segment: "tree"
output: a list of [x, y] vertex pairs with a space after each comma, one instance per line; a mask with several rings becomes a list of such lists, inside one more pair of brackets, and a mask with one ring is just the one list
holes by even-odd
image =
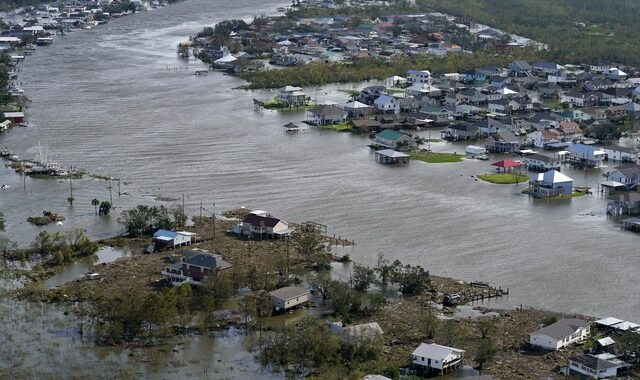
[[441, 324], [441, 327], [438, 333], [439, 339], [442, 340], [442, 343], [447, 346], [455, 346], [459, 341], [461, 335], [460, 328], [456, 320], [447, 320]]
[[432, 315], [428, 315], [421, 319], [421, 330], [425, 335], [427, 339], [433, 339], [436, 337], [440, 324], [440, 320], [436, 317]]
[[558, 317], [555, 315], [549, 315], [544, 318], [542, 322], [543, 326], [548, 326], [557, 322], [558, 321]]
[[310, 232], [302, 232], [302, 233], [295, 235], [295, 243], [298, 250], [303, 256], [311, 256], [320, 253], [324, 251], [324, 247], [321, 239], [318, 234]]
[[100, 201], [96, 198], [92, 199], [91, 204], [94, 206], [95, 212], [96, 217], [98, 214], [98, 206], [100, 205]]
[[100, 204], [98, 214], [101, 215], [107, 215], [110, 213], [112, 206], [110, 202], [108, 201], [102, 201]]
[[486, 363], [492, 360], [497, 350], [495, 344], [492, 339], [483, 339], [480, 343], [478, 350], [475, 356], [475, 360], [478, 365], [478, 370], [481, 370]]
[[481, 318], [477, 324], [482, 339], [485, 339], [488, 335], [491, 332], [495, 329], [495, 325], [493, 320], [490, 318]]
[[[424, 270], [421, 266], [412, 266], [407, 264], [400, 270], [396, 269], [394, 272], [394, 282], [399, 283], [400, 291], [403, 295], [412, 295], [419, 294], [424, 290], [428, 289], [430, 285], [430, 279], [429, 272]], [[396, 267], [400, 267], [400, 265], [396, 265]], [[395, 260], [398, 264], [399, 261]]]
[[363, 292], [367, 290], [371, 284], [375, 279], [375, 271], [368, 267], [362, 265], [354, 264], [353, 267], [353, 274], [352, 278], [353, 284], [353, 288], [358, 291]]

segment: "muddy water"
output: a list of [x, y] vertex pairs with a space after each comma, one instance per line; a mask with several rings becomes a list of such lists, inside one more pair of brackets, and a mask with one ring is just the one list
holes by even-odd
[[[107, 236], [120, 230], [115, 221], [120, 210], [140, 202], [155, 203], [151, 194], [185, 199], [187, 210], [196, 215], [200, 202], [220, 210], [242, 206], [265, 209], [292, 221], [311, 220], [331, 226], [331, 232], [357, 240], [351, 258], [372, 265], [380, 251], [390, 258], [423, 265], [434, 273], [469, 280], [482, 279], [513, 290], [505, 306], [522, 304], [565, 311], [633, 319], [640, 314], [640, 284], [635, 278], [640, 269], [637, 257], [638, 236], [622, 231], [605, 214], [605, 200], [594, 195], [563, 202], [540, 202], [521, 195], [513, 186], [497, 186], [475, 181], [472, 176], [492, 169], [487, 162], [469, 161], [454, 165], [429, 165], [416, 162], [400, 169], [376, 165], [363, 137], [310, 129], [294, 135], [283, 133], [283, 123], [304, 120], [304, 113], [254, 112], [251, 98], [267, 99], [275, 92], [231, 90], [243, 82], [221, 73], [196, 78], [192, 72], [202, 64], [176, 59], [175, 43], [222, 18], [247, 17], [277, 8], [277, 2], [191, 0], [171, 7], [115, 20], [101, 28], [72, 33], [49, 47], [42, 48], [24, 64], [21, 82], [34, 103], [27, 112], [33, 127], [18, 129], [0, 138], [0, 143], [24, 156], [35, 155], [38, 141], [47, 146], [51, 157], [64, 166], [76, 165], [92, 172], [122, 178], [127, 197], [114, 198], [117, 208], [110, 218], [95, 218], [91, 198], [108, 199], [107, 183], [93, 179], [78, 181], [73, 209], [66, 205], [68, 183], [28, 181], [25, 195], [19, 178], [0, 171], [0, 181], [11, 181], [12, 188], [0, 194], [10, 225], [8, 232], [27, 243], [39, 229], [24, 222], [25, 218], [50, 207], [68, 217], [64, 226], [46, 227], [53, 229], [80, 225], [96, 236]], [[316, 100], [346, 101], [347, 94], [338, 90], [351, 86], [328, 86], [305, 89]], [[596, 186], [603, 172], [565, 169], [578, 185]], [[435, 142], [433, 150], [462, 152], [465, 146]]]
[[[0, 137], [0, 144], [26, 157], [35, 157], [39, 142], [47, 146], [51, 157], [64, 166], [78, 166], [91, 172], [123, 178], [122, 189], [131, 195], [113, 198], [116, 208], [110, 217], [96, 217], [90, 202], [92, 198], [109, 199], [107, 182], [89, 178], [74, 182], [75, 206], [67, 206], [68, 182], [28, 179], [26, 192], [21, 177], [0, 168], [0, 181], [12, 187], [0, 193], [0, 208], [10, 221], [6, 234], [26, 245], [41, 229], [56, 230], [82, 226], [96, 237], [108, 237], [119, 231], [116, 221], [121, 210], [139, 203], [157, 203], [152, 196], [185, 197], [187, 210], [195, 214], [201, 201], [220, 210], [241, 206], [265, 209], [292, 221], [313, 220], [330, 226], [331, 232], [356, 240], [357, 246], [345, 249], [355, 261], [375, 265], [377, 254], [424, 266], [433, 273], [464, 279], [489, 281], [513, 291], [508, 298], [491, 303], [496, 306], [526, 305], [601, 316], [612, 315], [633, 320], [640, 319], [638, 236], [621, 230], [605, 214], [606, 201], [595, 195], [559, 202], [537, 201], [522, 195], [517, 187], [492, 185], [476, 181], [472, 176], [492, 170], [488, 162], [468, 161], [453, 165], [429, 165], [416, 162], [398, 169], [375, 164], [365, 138], [310, 129], [294, 135], [284, 134], [282, 124], [304, 119], [303, 113], [254, 112], [250, 100], [274, 96], [272, 91], [249, 92], [230, 90], [243, 82], [220, 73], [196, 78], [192, 72], [203, 65], [176, 59], [175, 43], [222, 18], [248, 17], [275, 9], [282, 1], [220, 1], [192, 0], [163, 9], [122, 18], [97, 29], [72, 33], [49, 47], [42, 48], [22, 66], [22, 86], [34, 102], [27, 112], [32, 127], [17, 129]], [[94, 348], [69, 335], [49, 333], [48, 326], [63, 323], [65, 332], [74, 326], [57, 319], [61, 311], [49, 307], [2, 300], [2, 324], [14, 343], [12, 356], [23, 359], [8, 364], [21, 367], [27, 377], [37, 378], [45, 372], [41, 359], [53, 356], [64, 372], [102, 369], [98, 361], [126, 363], [126, 355]], [[198, 358], [188, 346], [204, 344], [200, 338], [157, 362], [158, 368], [137, 360], [133, 370], [161, 377], [172, 368], [194, 369], [193, 376], [218, 368], [226, 374], [230, 367], [216, 367], [218, 352]], [[25, 219], [51, 208], [67, 217], [62, 226], [33, 227]], [[345, 101], [344, 85], [304, 90], [316, 100]], [[595, 186], [601, 179], [601, 170], [565, 170], [578, 185]], [[430, 147], [437, 151], [462, 152], [465, 146], [436, 142]], [[252, 354], [242, 348], [235, 353], [249, 363], [244, 375], [255, 369]], [[205, 364], [182, 366], [190, 360]], [[68, 279], [77, 275], [70, 267]]]

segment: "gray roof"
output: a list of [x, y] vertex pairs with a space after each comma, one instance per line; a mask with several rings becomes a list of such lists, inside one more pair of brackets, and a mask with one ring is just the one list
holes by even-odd
[[573, 334], [578, 328], [590, 326], [590, 322], [584, 320], [572, 318], [573, 319], [564, 319], [560, 320], [555, 323], [540, 329], [530, 334], [540, 334], [548, 336], [558, 340], [562, 339]]
[[206, 252], [191, 250], [184, 250], [180, 252], [184, 255], [182, 262], [186, 264], [205, 268], [221, 270], [231, 268], [232, 264], [223, 260], [221, 256], [216, 255]]
[[299, 297], [304, 295], [308, 295], [309, 293], [307, 290], [301, 287], [291, 286], [287, 286], [289, 287], [284, 287], [273, 291], [269, 293], [272, 296], [286, 301], [287, 300]]
[[464, 353], [465, 351], [450, 347], [436, 344], [430, 344], [422, 343], [413, 351], [412, 355], [420, 357], [431, 358], [431, 359], [442, 360], [446, 358], [449, 354], [454, 353]]
[[347, 113], [342, 109], [333, 105], [321, 105], [308, 111], [314, 115], [329, 117], [343, 117]]
[[635, 164], [627, 164], [625, 165], [619, 166], [614, 169], [620, 172], [627, 178], [636, 178], [640, 177], [640, 166]]
[[529, 159], [541, 161], [547, 163], [552, 163], [557, 162], [560, 160], [559, 159], [541, 154], [537, 153], [533, 153], [535, 154], [532, 154], [528, 157]]
[[569, 358], [570, 361], [578, 364], [583, 365], [586, 367], [597, 371], [615, 367], [618, 367], [618, 365], [609, 361], [601, 359], [593, 355], [587, 355], [578, 356], [574, 356]]

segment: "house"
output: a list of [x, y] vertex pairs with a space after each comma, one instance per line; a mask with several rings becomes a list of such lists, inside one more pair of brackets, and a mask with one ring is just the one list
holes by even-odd
[[221, 256], [212, 254], [208, 252], [199, 250], [184, 250], [180, 252], [182, 256], [179, 262], [167, 266], [162, 273], [173, 285], [179, 285], [185, 283], [196, 285], [202, 285], [207, 276], [213, 275], [219, 271], [231, 268], [233, 265], [223, 260]]
[[436, 344], [421, 343], [412, 353], [412, 364], [419, 372], [426, 373], [431, 373], [433, 372], [442, 374], [457, 370], [462, 367], [462, 360], [465, 352], [466, 351], [450, 347]]
[[564, 67], [556, 63], [550, 62], [537, 62], [533, 64], [532, 65], [533, 70], [539, 73], [548, 74], [553, 74], [559, 71], [561, 71], [565, 69]]
[[537, 148], [544, 148], [552, 144], [561, 142], [561, 137], [557, 130], [553, 129], [541, 129], [527, 134], [526, 143], [532, 145]]
[[261, 237], [269, 237], [274, 238], [279, 237], [283, 237], [291, 235], [292, 231], [286, 221], [273, 217], [265, 211], [259, 210], [254, 210], [245, 216], [241, 223], [240, 223], [234, 227], [233, 232], [242, 236], [250, 236], [257, 235]]
[[632, 366], [631, 365], [619, 359], [614, 355], [607, 353], [597, 355], [587, 354], [579, 356], [573, 356], [568, 358], [568, 375], [574, 375], [576, 374], [595, 379], [604, 379], [618, 376], [618, 371]]
[[[617, 192], [609, 195], [609, 200], [607, 204], [607, 215], [640, 215], [640, 193], [636, 192]], [[602, 322], [597, 324], [602, 325]]]
[[399, 114], [401, 107], [400, 102], [395, 98], [391, 96], [387, 95], [383, 95], [378, 98], [374, 101], [374, 105], [377, 110], [382, 113], [389, 114]]
[[373, 119], [365, 118], [360, 118], [356, 119], [353, 119], [348, 122], [351, 127], [352, 131], [359, 133], [368, 133], [374, 131], [379, 131], [383, 128], [381, 122], [377, 120]]
[[407, 70], [407, 83], [411, 85], [416, 84], [432, 84], [432, 79], [431, 72], [427, 70]]
[[479, 137], [480, 133], [478, 126], [471, 124], [453, 124], [455, 125], [450, 125], [447, 129], [441, 132], [441, 135], [444, 140], [457, 141], [462, 141], [475, 140]]
[[519, 103], [511, 99], [505, 98], [489, 101], [488, 108], [490, 112], [499, 113], [510, 113], [516, 111], [520, 109]]
[[605, 155], [605, 162], [610, 160], [620, 162], [630, 162], [634, 163], [638, 161], [639, 153], [636, 149], [617, 146], [607, 146], [603, 148]]
[[[555, 351], [575, 343], [581, 343], [589, 336], [590, 330], [590, 323], [584, 320], [572, 318], [573, 319], [562, 319], [548, 326], [542, 328], [534, 332], [529, 334], [530, 338], [530, 343], [532, 346]], [[573, 181], [569, 178], [564, 176], [570, 181]]]
[[500, 130], [493, 134], [487, 139], [487, 143], [485, 146], [488, 152], [497, 153], [513, 153], [520, 149], [520, 143], [518, 139], [512, 131], [506, 129], [504, 130]]
[[568, 147], [568, 150], [570, 155], [569, 159], [572, 164], [590, 167], [599, 167], [605, 158], [606, 152], [594, 146], [582, 144], [573, 144]]
[[360, 118], [370, 114], [373, 112], [373, 107], [358, 101], [351, 101], [353, 102], [346, 103], [343, 107], [344, 111], [346, 111], [348, 117], [353, 118]]
[[288, 286], [273, 291], [269, 293], [271, 297], [272, 305], [276, 311], [285, 311], [296, 306], [306, 304], [309, 300], [309, 292], [304, 288], [293, 286]]
[[399, 132], [390, 129], [386, 129], [378, 133], [377, 133], [373, 141], [374, 145], [380, 146], [391, 149], [402, 151], [407, 151], [413, 149], [416, 145], [415, 141], [409, 136]]
[[423, 84], [417, 83], [405, 89], [405, 96], [412, 96], [418, 99], [422, 99], [426, 97], [434, 97], [434, 98], [442, 96], [442, 90], [439, 88], [429, 84]]
[[607, 70], [603, 73], [604, 77], [613, 80], [623, 80], [627, 78], [627, 74], [621, 70], [617, 68], [614, 67]]
[[560, 158], [556, 157], [552, 157], [536, 153], [529, 155], [524, 160], [530, 170], [545, 172], [552, 170], [560, 170], [561, 166], [561, 162]]
[[25, 120], [25, 116], [23, 112], [4, 112], [3, 114], [3, 118], [10, 121], [15, 124], [19, 124], [24, 122]]
[[386, 88], [382, 86], [371, 86], [363, 89], [358, 96], [358, 100], [363, 103], [369, 105], [373, 105], [375, 100], [382, 96], [387, 94]]
[[286, 86], [278, 90], [277, 98], [280, 103], [287, 106], [296, 106], [305, 105], [307, 97], [300, 87]]
[[171, 231], [160, 229], [154, 233], [153, 237], [153, 241], [156, 250], [169, 249], [174, 248], [179, 246], [188, 245], [194, 242], [195, 237], [195, 233], [186, 232], [182, 231], [182, 232]]
[[347, 116], [347, 112], [341, 108], [337, 106], [333, 105], [320, 105], [316, 107], [306, 111], [307, 120], [311, 123], [315, 125], [323, 125], [338, 124], [346, 122]]
[[607, 180], [622, 183], [627, 190], [634, 190], [640, 183], [640, 166], [636, 164], [624, 164], [626, 165], [619, 166], [615, 168], [607, 174]]
[[388, 78], [386, 78], [385, 83], [387, 88], [396, 87], [401, 87], [407, 84], [407, 79], [399, 76], [392, 76]]
[[636, 119], [640, 118], [640, 104], [638, 104], [634, 102], [630, 102], [623, 105], [623, 108], [626, 112], [632, 119]]
[[[550, 170], [544, 173], [532, 174], [529, 181], [529, 195], [537, 197], [551, 197], [563, 195], [570, 195], [573, 191], [573, 179], [563, 174], [556, 170]], [[545, 348], [551, 344], [549, 340], [545, 340], [545, 336], [540, 336], [535, 339], [531, 334], [530, 344], [535, 345], [539, 345]], [[546, 331], [541, 334], [551, 334], [555, 328], [549, 329], [550, 333]], [[552, 338], [556, 336], [548, 335]]]
[[533, 68], [528, 62], [520, 60], [510, 63], [508, 66], [512, 76], [517, 77], [524, 77], [531, 76], [531, 72]]
[[572, 91], [561, 95], [561, 103], [566, 103], [572, 106], [577, 107], [593, 107], [599, 105], [600, 99], [596, 94], [592, 93], [584, 92]]

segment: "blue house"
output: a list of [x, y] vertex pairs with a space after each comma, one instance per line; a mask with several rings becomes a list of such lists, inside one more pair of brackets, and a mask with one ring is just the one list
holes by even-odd
[[154, 233], [153, 238], [153, 242], [155, 245], [156, 250], [168, 249], [191, 244], [195, 238], [195, 234], [193, 233], [181, 231], [180, 232], [164, 230], [165, 229], [160, 229]]

